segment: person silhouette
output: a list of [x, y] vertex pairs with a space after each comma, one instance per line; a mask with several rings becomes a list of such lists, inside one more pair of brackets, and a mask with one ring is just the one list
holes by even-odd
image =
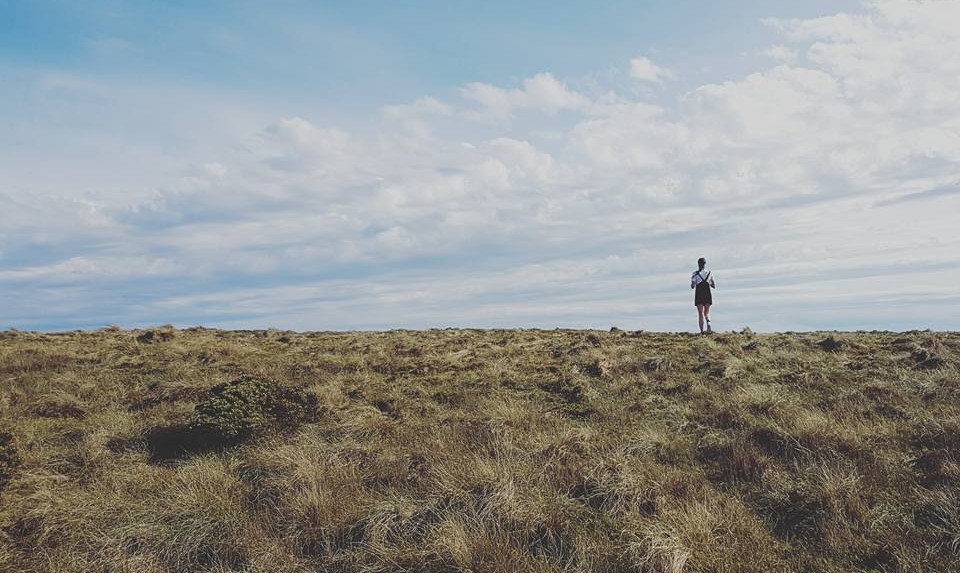
[[712, 296], [711, 289], [717, 287], [711, 271], [706, 270], [706, 259], [702, 257], [697, 260], [698, 266], [698, 270], [694, 271], [691, 277], [691, 289], [695, 289], [695, 296], [694, 303], [697, 309], [698, 313], [699, 326], [701, 334], [708, 334], [712, 332], [709, 315], [710, 308], [712, 304]]

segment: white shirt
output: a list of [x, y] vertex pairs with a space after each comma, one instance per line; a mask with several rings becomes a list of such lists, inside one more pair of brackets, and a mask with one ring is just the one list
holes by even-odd
[[705, 268], [701, 271], [694, 271], [691, 277], [691, 286], [694, 287], [702, 282], [706, 281], [710, 283], [715, 289], [715, 281], [711, 272]]

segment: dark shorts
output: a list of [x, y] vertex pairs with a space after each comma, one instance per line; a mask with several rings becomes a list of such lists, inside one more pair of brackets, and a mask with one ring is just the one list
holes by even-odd
[[708, 284], [704, 282], [702, 282], [696, 286], [694, 306], [707, 305], [712, 305], [712, 295], [711, 290]]

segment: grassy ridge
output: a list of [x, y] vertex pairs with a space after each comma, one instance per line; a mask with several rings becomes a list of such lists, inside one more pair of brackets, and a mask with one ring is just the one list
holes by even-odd
[[147, 332], [112, 330], [58, 334], [0, 332], [0, 571], [108, 572], [251, 571], [603, 572], [960, 571], [960, 335], [953, 333], [892, 333], [720, 334], [710, 337], [636, 332], [435, 330], [422, 332], [346, 333], [233, 332], [166, 328]]

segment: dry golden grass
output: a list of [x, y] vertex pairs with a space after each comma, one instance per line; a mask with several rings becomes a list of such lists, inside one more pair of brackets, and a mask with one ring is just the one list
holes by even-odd
[[[231, 332], [165, 328], [48, 334], [0, 332], [0, 572], [75, 572], [511, 572], [939, 572], [960, 570], [960, 334], [931, 332], [887, 333], [720, 334], [710, 337], [636, 332], [448, 330], [353, 333]], [[197, 411], [225, 382], [263, 379], [302, 407], [255, 412], [253, 430], [231, 441], [197, 431]], [[216, 421], [217, 410], [205, 409], [204, 422]]]

